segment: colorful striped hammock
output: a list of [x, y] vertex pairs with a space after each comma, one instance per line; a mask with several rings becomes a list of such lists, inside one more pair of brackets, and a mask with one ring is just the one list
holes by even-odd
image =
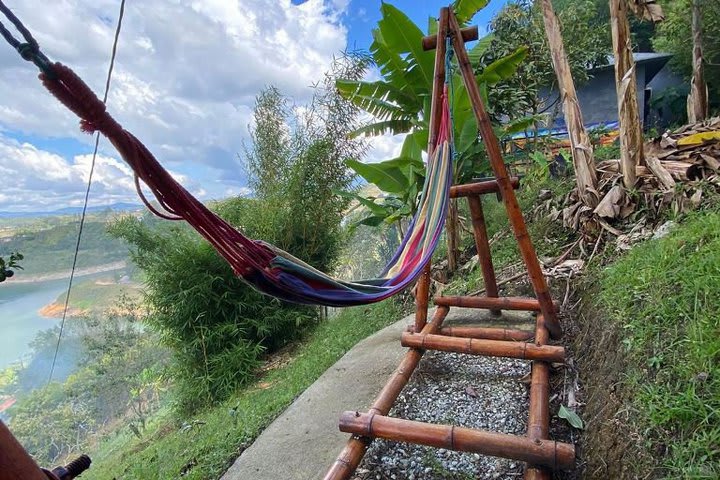
[[[383, 300], [401, 291], [414, 281], [429, 261], [438, 243], [445, 220], [452, 177], [451, 127], [446, 87], [440, 103], [442, 111], [436, 145], [428, 156], [426, 177], [417, 212], [399, 248], [379, 278], [349, 282], [336, 279], [316, 269], [287, 253], [267, 243], [250, 239], [212, 212], [173, 178], [138, 139], [119, 125], [105, 110], [105, 106], [72, 70], [59, 63], [51, 65], [55, 79], [50, 79], [44, 73], [40, 76], [46, 88], [66, 106], [80, 117], [82, 130], [88, 132], [100, 131], [110, 140], [135, 173], [135, 181], [141, 199], [152, 212], [161, 217], [172, 220], [185, 220], [207, 240], [229, 262], [235, 273], [261, 292], [295, 303], [334, 306], [347, 306], [367, 304]], [[151, 205], [140, 190], [140, 179], [152, 191], [158, 202], [170, 215], [160, 212]]]

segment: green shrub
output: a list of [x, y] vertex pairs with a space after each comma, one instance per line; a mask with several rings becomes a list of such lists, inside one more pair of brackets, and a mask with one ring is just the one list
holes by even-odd
[[[145, 273], [147, 289], [146, 298], [150, 311], [146, 321], [160, 336], [162, 342], [172, 350], [174, 358], [171, 374], [174, 380], [177, 405], [181, 412], [190, 412], [200, 406], [225, 398], [241, 385], [251, 379], [263, 353], [277, 349], [298, 336], [309, 326], [315, 324], [317, 316], [313, 308], [285, 303], [259, 293], [235, 276], [230, 266], [209, 244], [187, 226], [125, 216], [112, 227], [112, 233], [125, 239], [133, 246], [132, 258]], [[232, 220], [238, 225], [257, 225], [259, 229], [265, 228], [260, 218], [267, 210], [256, 200], [234, 199], [218, 205], [220, 211], [234, 211]]]

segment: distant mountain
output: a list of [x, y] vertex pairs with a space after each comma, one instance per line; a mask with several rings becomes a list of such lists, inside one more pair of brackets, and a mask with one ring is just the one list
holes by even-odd
[[[35, 212], [8, 212], [0, 211], [0, 218], [17, 218], [40, 217], [67, 215], [74, 215], [82, 213], [82, 207], [67, 207], [51, 211]], [[143, 205], [122, 202], [103, 206], [92, 206], [87, 209], [88, 212], [100, 212], [108, 210], [115, 211], [134, 211], [142, 209]]]

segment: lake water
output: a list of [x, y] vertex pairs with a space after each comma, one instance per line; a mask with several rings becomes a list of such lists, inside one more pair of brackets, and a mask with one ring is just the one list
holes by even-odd
[[67, 289], [67, 279], [43, 282], [15, 284], [11, 281], [0, 283], [0, 370], [30, 353], [29, 344], [33, 339], [38, 331], [51, 328], [59, 323], [59, 319], [43, 317], [38, 314], [39, 309], [52, 302]]

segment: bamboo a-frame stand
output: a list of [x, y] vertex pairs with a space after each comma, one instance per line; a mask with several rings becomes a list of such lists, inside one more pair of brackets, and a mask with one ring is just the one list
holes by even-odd
[[[445, 75], [446, 38], [450, 37], [460, 69], [496, 180], [451, 187], [451, 198], [466, 197], [469, 204], [478, 254], [486, 290], [486, 297], [434, 297], [437, 310], [428, 324], [429, 265], [417, 281], [415, 322], [413, 327], [402, 335], [402, 345], [410, 348], [367, 413], [347, 411], [341, 415], [339, 429], [353, 435], [325, 476], [325, 480], [350, 479], [373, 439], [380, 438], [527, 461], [525, 479], [550, 479], [552, 469], [567, 468], [573, 465], [575, 457], [574, 445], [549, 440], [549, 362], [563, 362], [564, 348], [546, 345], [550, 338], [557, 339], [563, 335], [556, 316], [556, 306], [552, 300], [514, 192], [518, 180], [509, 178], [497, 139], [482, 101], [464, 43], [477, 38], [477, 28], [461, 29], [454, 13], [447, 7], [440, 11], [437, 36], [423, 38], [423, 47], [427, 50], [435, 48], [436, 53], [429, 146], [434, 147], [440, 119], [440, 103]], [[532, 360], [528, 428], [525, 437], [445, 425], [438, 425], [388, 417], [388, 413], [427, 349]], [[499, 193], [504, 204], [534, 291], [537, 298], [499, 297], [480, 197], [488, 193]], [[538, 312], [535, 331], [471, 327], [441, 327], [451, 307], [482, 308], [497, 312], [501, 310], [524, 310]]]

